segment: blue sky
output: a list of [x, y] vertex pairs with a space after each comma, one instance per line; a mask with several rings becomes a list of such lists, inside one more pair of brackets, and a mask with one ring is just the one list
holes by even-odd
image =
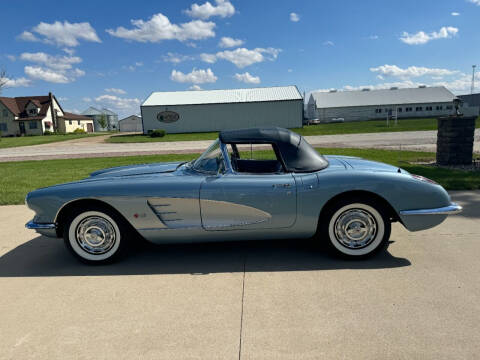
[[[111, 108], [122, 116], [139, 112], [139, 104], [153, 91], [171, 91], [191, 89], [213, 89], [285, 85], [295, 84], [302, 91], [335, 89], [349, 90], [365, 87], [378, 88], [394, 86], [444, 85], [456, 93], [470, 93], [471, 64], [480, 63], [480, 0], [326, 1], [215, 0], [163, 1], [79, 1], [43, 2], [24, 0], [3, 5], [0, 29], [0, 68], [6, 69], [8, 82], [2, 96], [21, 96], [45, 94], [52, 90], [64, 108], [78, 113], [91, 105]], [[477, 92], [480, 88], [480, 77], [477, 76]]]

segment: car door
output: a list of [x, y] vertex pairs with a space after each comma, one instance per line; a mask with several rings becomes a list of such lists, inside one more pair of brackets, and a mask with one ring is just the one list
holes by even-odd
[[227, 173], [207, 177], [201, 184], [200, 193], [200, 199], [201, 219], [203, 228], [210, 231], [245, 229], [274, 229], [291, 227], [295, 223], [297, 214], [296, 197], [297, 191], [294, 177], [290, 173], [274, 174], [249, 174]]

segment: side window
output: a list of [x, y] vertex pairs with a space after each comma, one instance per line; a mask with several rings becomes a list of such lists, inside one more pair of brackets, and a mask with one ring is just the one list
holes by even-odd
[[284, 171], [281, 161], [278, 158], [274, 148], [271, 144], [234, 144], [227, 146], [228, 151], [232, 166], [234, 171], [240, 173], [257, 173], [262, 174], [283, 173]]

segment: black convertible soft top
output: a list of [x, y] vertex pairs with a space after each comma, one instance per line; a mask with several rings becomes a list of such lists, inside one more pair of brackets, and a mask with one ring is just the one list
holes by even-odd
[[268, 143], [276, 145], [286, 167], [286, 171], [297, 172], [312, 172], [321, 170], [328, 166], [328, 161], [322, 156], [300, 135], [284, 128], [274, 127], [264, 128], [250, 128], [234, 130], [225, 130], [220, 132], [219, 138], [222, 143], [229, 144], [245, 144], [250, 143], [255, 144]]

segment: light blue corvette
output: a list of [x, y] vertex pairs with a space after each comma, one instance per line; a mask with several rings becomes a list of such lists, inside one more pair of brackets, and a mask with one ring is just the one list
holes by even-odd
[[320, 155], [299, 135], [283, 128], [255, 128], [221, 132], [218, 139], [197, 159], [189, 163], [161, 163], [120, 167], [93, 172], [89, 178], [79, 181], [35, 190], [27, 195], [26, 203], [37, 215], [25, 226], [47, 236], [63, 237], [67, 248], [82, 261], [89, 263], [103, 263], [117, 258], [128, 249], [128, 243], [138, 235], [154, 243], [194, 242], [315, 237], [319, 241], [325, 242], [335, 252], [343, 256], [356, 258], [368, 256], [382, 248], [389, 241], [391, 222], [399, 221], [410, 231], [428, 229], [441, 223], [448, 215], [460, 212], [461, 207], [451, 202], [448, 193], [439, 185], [430, 180], [389, 165], [353, 157]]

